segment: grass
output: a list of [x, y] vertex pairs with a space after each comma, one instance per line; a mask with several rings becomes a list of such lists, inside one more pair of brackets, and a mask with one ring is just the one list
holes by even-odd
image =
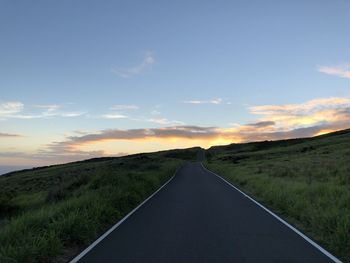
[[[202, 157], [198, 148], [183, 150], [177, 150], [115, 158], [100, 158], [79, 162], [10, 173], [0, 178], [0, 262], [66, 262], [119, 220], [169, 179], [177, 168], [187, 161]], [[252, 143], [213, 147], [206, 151], [207, 166], [264, 204], [311, 237], [332, 253], [346, 262], [350, 262], [350, 131], [347, 130], [314, 138]]]
[[340, 132], [308, 139], [302, 139], [268, 142], [262, 142], [213, 147], [208, 150], [206, 154], [208, 168], [222, 176], [261, 202], [306, 233], [332, 253], [346, 262], [350, 262], [350, 130]]
[[187, 161], [196, 159], [198, 148], [183, 150], [176, 150], [114, 158], [103, 158], [12, 173], [0, 177], [0, 262], [66, 262], [79, 252], [156, 190], [171, 177], [177, 168]]

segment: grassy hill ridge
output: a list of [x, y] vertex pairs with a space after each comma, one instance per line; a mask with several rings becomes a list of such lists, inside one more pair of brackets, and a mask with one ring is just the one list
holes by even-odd
[[310, 138], [306, 138], [277, 141], [265, 141], [212, 147], [206, 151], [207, 167], [222, 176], [241, 189], [246, 192], [310, 236], [327, 249], [346, 262], [350, 262], [350, 129]]
[[153, 153], [137, 154], [123, 157], [109, 158], [98, 158], [61, 165], [56, 165], [31, 169], [9, 173], [0, 177], [0, 262], [65, 262], [80, 251], [145, 199], [171, 177], [178, 168], [186, 162], [195, 160], [199, 147], [190, 149], [165, 151]]

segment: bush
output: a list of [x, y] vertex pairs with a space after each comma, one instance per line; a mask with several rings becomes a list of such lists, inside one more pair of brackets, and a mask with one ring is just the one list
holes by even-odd
[[4, 217], [14, 213], [18, 211], [19, 207], [16, 204], [12, 203], [10, 198], [4, 196], [0, 196], [0, 217]]

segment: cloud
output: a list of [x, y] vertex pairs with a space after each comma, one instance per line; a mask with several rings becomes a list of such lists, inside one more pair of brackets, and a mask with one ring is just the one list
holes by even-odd
[[235, 124], [233, 128], [207, 127], [180, 125], [163, 118], [157, 118], [148, 120], [159, 124], [176, 125], [161, 128], [139, 129], [130, 129], [126, 130], [114, 129], [105, 130], [95, 133], [85, 134], [81, 136], [73, 136], [67, 137], [67, 140], [56, 145], [64, 144], [65, 146], [69, 145], [80, 146], [78, 145], [108, 140], [127, 140], [150, 139], [163, 139], [172, 138], [189, 139], [212, 140], [213, 142], [220, 138], [230, 142], [241, 142], [259, 140], [264, 140], [283, 139], [316, 135], [324, 131], [332, 131], [346, 128], [350, 126], [350, 99], [346, 98], [323, 98], [311, 100], [300, 104], [266, 105], [255, 106], [248, 108], [252, 113], [261, 117], [255, 122], [244, 125]]
[[10, 118], [25, 119], [30, 119], [39, 117], [41, 116], [31, 115], [25, 115], [20, 113], [22, 113], [24, 109], [24, 105], [22, 102], [16, 101], [12, 101], [8, 102], [5, 102], [0, 104], [0, 120], [5, 120]]
[[232, 104], [229, 102], [223, 102], [225, 101], [221, 98], [215, 98], [217, 99], [207, 100], [191, 100], [183, 101], [183, 103], [190, 104], [213, 104], [217, 105], [222, 104]]
[[332, 66], [319, 66], [317, 69], [319, 72], [344, 78], [350, 78], [350, 64], [342, 64], [344, 65]]
[[49, 112], [55, 111], [56, 110], [62, 107], [60, 106], [62, 105], [52, 104], [49, 104], [45, 105], [34, 105], [34, 107], [39, 108], [45, 109]]
[[74, 130], [73, 133], [80, 135], [85, 135], [89, 133], [88, 131], [82, 130], [78, 129], [80, 130]]
[[22, 111], [24, 107], [23, 103], [22, 103], [18, 101], [11, 101], [9, 102], [5, 102], [0, 104], [0, 119], [3, 119], [9, 116], [15, 115], [16, 114]]
[[179, 121], [175, 121], [169, 120], [166, 118], [152, 118], [147, 120], [149, 122], [160, 124], [167, 125], [183, 125], [184, 123], [185, 122]]
[[128, 117], [126, 116], [121, 114], [115, 113], [110, 113], [112, 114], [107, 114], [101, 115], [102, 118], [107, 119], [124, 119]]
[[333, 97], [331, 98], [323, 98], [311, 100], [304, 103], [296, 104], [272, 105], [253, 106], [248, 109], [254, 114], [261, 116], [260, 121], [271, 121], [275, 122], [274, 127], [275, 129], [286, 130], [296, 129], [306, 127], [322, 125], [326, 123], [334, 123], [349, 120], [349, 115], [347, 112], [350, 106], [350, 98], [343, 98]]
[[110, 108], [112, 110], [138, 110], [139, 108], [139, 106], [135, 105], [115, 105]]
[[121, 129], [114, 129], [104, 130], [97, 133], [93, 133], [81, 136], [71, 136], [67, 138], [67, 141], [59, 142], [52, 144], [56, 147], [63, 146], [65, 147], [87, 143], [108, 140], [130, 140], [150, 138], [168, 138], [172, 137], [185, 138], [196, 138], [194, 137], [208, 138], [218, 133], [217, 132], [215, 127], [184, 126], [170, 126], [172, 127], [158, 128], [132, 129], [123, 130]]
[[[63, 150], [75, 149], [83, 146], [100, 142], [113, 141], [124, 141], [147, 140], [167, 140], [175, 138], [183, 140], [195, 140], [203, 143], [207, 146], [216, 145], [218, 141], [222, 141], [226, 144], [236, 142], [258, 141], [265, 140], [288, 139], [288, 138], [307, 137], [315, 135], [326, 129], [331, 129], [335, 126], [327, 125], [321, 125], [285, 131], [273, 131], [273, 130], [262, 132], [262, 130], [252, 129], [244, 129], [244, 127], [231, 129], [229, 128], [190, 126], [175, 126], [162, 128], [140, 129], [121, 130], [117, 129], [104, 130], [97, 133], [93, 133], [81, 136], [69, 136], [66, 141], [58, 142], [52, 144], [48, 147], [57, 151], [58, 149]], [[338, 128], [343, 128], [344, 126], [339, 125]]]
[[304, 103], [296, 104], [273, 105], [269, 105], [255, 106], [249, 108], [253, 114], [264, 115], [283, 115], [287, 114], [292, 115], [304, 115], [309, 114], [315, 111], [318, 111], [323, 109], [332, 108], [345, 107], [343, 106], [349, 105], [350, 101], [348, 98], [330, 97], [332, 98], [323, 98], [311, 100]]
[[22, 135], [15, 134], [5, 133], [1, 133], [0, 131], [0, 138], [5, 137], [22, 137]]
[[74, 117], [78, 117], [86, 114], [86, 112], [63, 112], [57, 115], [52, 115], [55, 116], [65, 117], [69, 118]]
[[66, 117], [64, 118], [78, 117], [83, 115], [87, 112], [79, 111], [68, 112], [60, 110], [64, 107], [62, 105], [52, 104], [48, 105], [35, 105], [35, 107], [45, 109], [45, 111], [41, 112], [38, 116], [40, 117], [38, 118], [53, 117]]
[[247, 126], [258, 127], [265, 127], [275, 125], [275, 122], [273, 121], [260, 121], [262, 122], [250, 123], [252, 124], [247, 124]]
[[62, 117], [66, 118], [82, 116], [87, 113], [80, 111], [68, 112], [60, 109], [64, 107], [61, 105], [52, 104], [44, 105], [35, 105], [31, 108], [38, 109], [42, 110], [39, 112], [31, 110], [28, 112], [30, 113], [24, 112], [24, 103], [18, 101], [8, 102], [0, 104], [0, 120], [13, 119], [36, 119], [45, 118]]
[[[168, 126], [157, 128], [123, 129], [109, 129], [92, 132], [86, 131], [67, 136], [61, 141], [53, 142], [35, 153], [26, 157], [55, 162], [58, 160], [75, 160], [107, 155], [107, 147], [111, 153], [120, 146], [127, 151], [135, 152], [144, 150], [146, 143], [149, 150], [157, 150], [160, 146], [165, 149], [186, 146], [193, 146], [198, 145], [204, 147], [215, 145], [253, 141], [286, 139], [318, 135], [350, 127], [350, 98], [320, 98], [296, 104], [268, 105], [251, 106], [247, 109], [256, 117], [256, 121], [245, 125], [235, 124], [228, 128], [218, 127], [210, 127], [183, 125], [164, 118], [158, 118], [148, 119], [148, 121]], [[115, 145], [110, 142], [115, 142]]]
[[135, 66], [128, 68], [112, 69], [112, 72], [116, 74], [121, 77], [125, 78], [129, 78], [133, 76], [138, 75], [151, 68], [152, 66], [155, 62], [155, 58], [153, 52], [147, 51], [144, 56], [144, 58], [142, 62]]
[[[79, 160], [107, 155], [104, 150], [89, 151], [83, 150], [80, 147], [99, 142], [108, 141], [113, 141], [117, 140], [122, 141], [126, 141], [150, 139], [167, 139], [176, 137], [189, 139], [200, 138], [209, 138], [215, 134], [215, 128], [208, 127], [186, 126], [176, 126], [174, 127], [143, 129], [132, 129], [126, 130], [114, 129], [104, 130], [100, 132], [74, 136], [68, 136], [65, 141], [56, 142], [46, 145], [46, 147], [38, 151], [37, 153], [28, 155], [24, 153], [22, 156], [18, 153], [13, 153], [14, 157], [24, 157], [33, 158], [38, 160], [59, 162], [75, 160]], [[121, 152], [112, 155], [126, 155], [126, 152]], [[2, 153], [3, 157], [9, 156], [9, 153]]]
[[68, 162], [103, 156], [111, 156], [125, 155], [128, 153], [122, 152], [118, 152], [114, 154], [107, 154], [104, 150], [83, 150], [99, 143], [106, 143], [101, 145], [102, 149], [107, 145], [110, 145], [110, 141], [129, 142], [135, 142], [138, 147], [138, 151], [142, 151], [140, 142], [152, 144], [155, 140], [159, 143], [163, 141], [168, 148], [180, 147], [175, 143], [180, 141], [181, 145], [209, 147], [215, 145], [253, 141], [274, 140], [314, 136], [328, 132], [348, 128], [350, 123], [349, 120], [345, 122], [328, 123], [289, 130], [284, 130], [280, 131], [273, 126], [266, 123], [259, 122], [232, 128], [209, 127], [193, 126], [173, 126], [161, 128], [128, 129], [128, 130], [115, 129], [103, 130], [99, 132], [82, 134], [66, 137], [66, 140], [52, 143], [32, 154], [17, 152], [1, 152], [0, 157], [14, 159], [18, 158], [22, 160], [25, 159], [31, 163], [47, 164]]

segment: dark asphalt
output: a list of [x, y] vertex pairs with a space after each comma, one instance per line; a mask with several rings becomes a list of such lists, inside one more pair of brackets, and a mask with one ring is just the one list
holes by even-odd
[[217, 262], [221, 263], [230, 262], [303, 262], [312, 263], [333, 262], [298, 235], [236, 190], [214, 175], [205, 170], [200, 163], [191, 163], [179, 170], [174, 179], [82, 258], [79, 262], [116, 262], [121, 263], [144, 262], [160, 263], [171, 262], [177, 263], [186, 262]]

